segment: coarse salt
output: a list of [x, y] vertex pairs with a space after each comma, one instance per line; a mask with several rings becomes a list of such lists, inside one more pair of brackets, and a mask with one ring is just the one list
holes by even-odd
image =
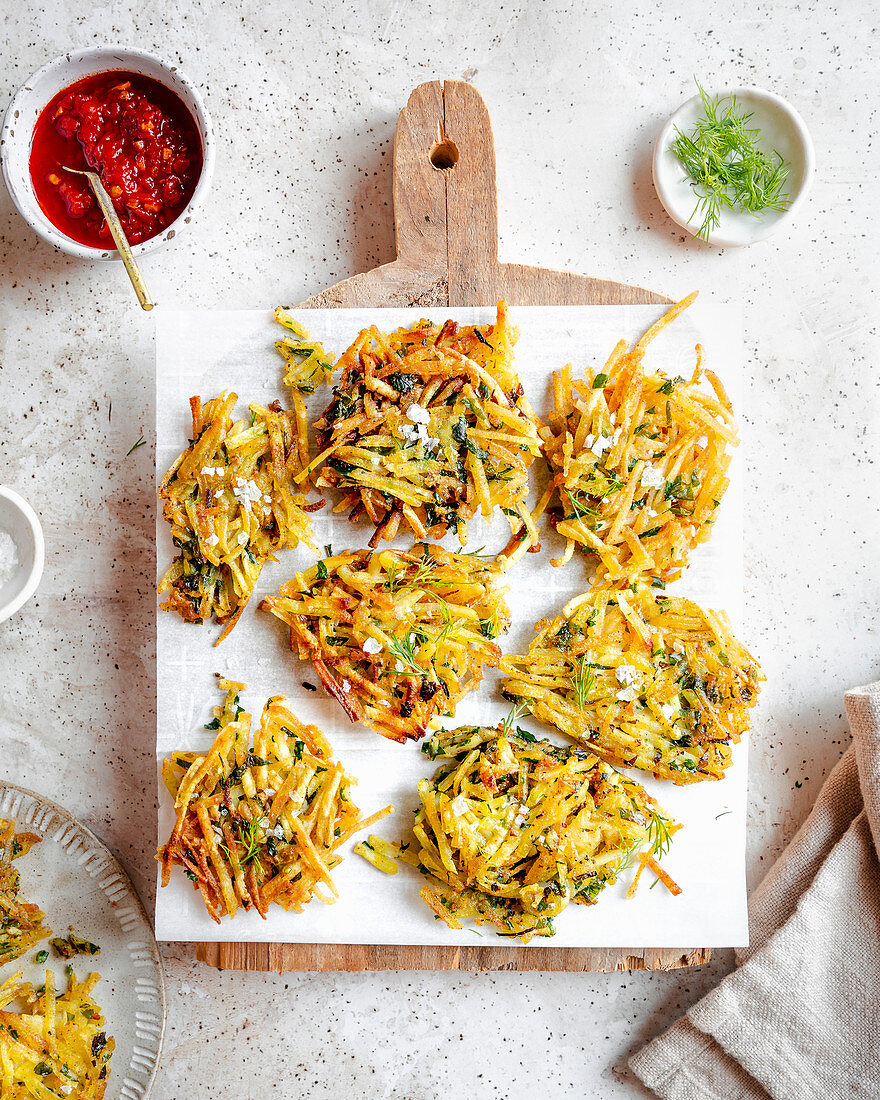
[[382, 644], [375, 638], [371, 636], [365, 639], [362, 646], [363, 651], [368, 654], [377, 654], [382, 651]]
[[407, 410], [406, 414], [409, 420], [415, 423], [426, 425], [430, 422], [430, 415], [428, 411], [417, 403], [413, 402]]

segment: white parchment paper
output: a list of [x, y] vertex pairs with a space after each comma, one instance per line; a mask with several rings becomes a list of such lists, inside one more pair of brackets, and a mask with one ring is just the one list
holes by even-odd
[[[249, 607], [229, 637], [215, 649], [216, 625], [194, 626], [158, 609], [158, 759], [173, 749], [207, 749], [214, 735], [203, 728], [220, 697], [213, 673], [220, 672], [248, 684], [241, 704], [257, 717], [268, 695], [285, 693], [298, 716], [323, 728], [347, 769], [359, 778], [355, 799], [365, 814], [392, 802], [396, 811], [374, 830], [394, 840], [406, 834], [417, 804], [416, 781], [436, 769], [415, 744], [396, 745], [349, 721], [334, 701], [301, 686], [319, 681], [311, 668], [288, 652], [286, 627], [256, 609], [260, 599], [313, 561], [302, 546], [265, 567]], [[635, 899], [624, 899], [629, 873], [603, 891], [596, 906], [570, 905], [557, 920], [554, 939], [533, 939], [533, 945], [596, 947], [744, 946], [747, 942], [745, 871], [747, 744], [743, 741], [724, 780], [679, 787], [636, 773], [636, 777], [683, 826], [663, 864], [684, 890], [676, 899], [646, 874]], [[387, 877], [349, 851], [334, 875], [341, 897], [332, 907], [314, 900], [301, 915], [274, 909], [266, 921], [253, 911], [217, 925], [207, 916], [199, 896], [181, 872], [156, 897], [156, 934], [159, 939], [388, 944], [474, 944], [476, 934], [488, 945], [510, 943], [489, 929], [452, 931], [437, 921], [418, 896], [425, 879], [408, 866]], [[198, 393], [204, 402], [226, 388], [238, 393], [243, 416], [248, 402], [287, 398], [281, 384], [282, 363], [272, 344], [283, 332], [264, 311], [162, 311], [157, 318], [157, 479], [186, 445], [190, 435], [189, 398]], [[518, 307], [511, 312], [522, 333], [515, 354], [521, 381], [539, 417], [552, 407], [551, 372], [570, 361], [577, 370], [603, 363], [619, 338], [636, 339], [664, 310], [655, 306]], [[698, 341], [742, 416], [742, 333], [738, 308], [696, 303], [658, 337], [648, 350], [646, 367], [689, 377]], [[671, 590], [728, 613], [748, 646], [742, 622], [742, 499], [738, 457], [711, 541], [694, 552], [690, 569]], [[507, 652], [524, 652], [538, 619], [556, 614], [570, 597], [586, 588], [589, 570], [577, 556], [562, 570], [548, 564], [564, 544], [544, 526], [543, 552], [525, 556], [509, 573], [512, 627], [501, 643]], [[366, 324], [391, 329], [423, 318], [485, 324], [495, 319], [492, 308], [294, 311], [313, 337], [338, 356]], [[459, 704], [455, 724], [498, 723], [510, 708], [497, 691], [499, 673], [488, 669], [482, 688]], [[332, 499], [314, 518], [317, 544], [338, 550], [365, 545], [372, 529], [331, 512]], [[469, 549], [499, 550], [510, 538], [507, 523], [500, 515], [489, 528], [477, 516], [471, 521]], [[160, 577], [174, 554], [169, 528], [157, 514], [157, 566]], [[173, 825], [171, 800], [160, 783], [159, 835], [164, 840]], [[537, 735], [565, 741], [538, 721], [520, 721]], [[330, 400], [326, 387], [310, 403], [313, 414]], [[536, 462], [532, 493], [540, 482]]]

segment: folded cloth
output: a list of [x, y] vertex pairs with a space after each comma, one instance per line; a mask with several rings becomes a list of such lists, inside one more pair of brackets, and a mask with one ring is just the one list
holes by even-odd
[[738, 968], [667, 1031], [638, 1052], [628, 1063], [637, 1076], [664, 1100], [830, 1100], [880, 1097], [880, 792], [880, 681], [848, 692], [845, 699], [853, 743], [827, 779], [807, 820], [752, 896], [749, 903], [750, 947], [737, 952]]

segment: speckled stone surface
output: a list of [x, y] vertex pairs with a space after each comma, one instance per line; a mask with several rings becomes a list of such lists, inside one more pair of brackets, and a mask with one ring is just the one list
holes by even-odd
[[[392, 257], [390, 154], [396, 116], [413, 85], [440, 76], [474, 80], [492, 110], [498, 148], [502, 258], [629, 280], [677, 296], [697, 287], [714, 300], [741, 299], [745, 305], [750, 416], [744, 426], [747, 478], [745, 637], [768, 674], [753, 740], [749, 864], [754, 883], [790, 838], [847, 739], [841, 691], [880, 675], [877, 619], [880, 422], [877, 219], [878, 28], [865, 6], [803, 2], [491, 4], [479, 0], [264, 3], [256, 0], [93, 4], [78, 0], [5, 4], [0, 22], [3, 101], [38, 66], [67, 47], [115, 39], [175, 58], [202, 89], [220, 141], [215, 187], [197, 225], [142, 265], [158, 303], [256, 308], [295, 300]], [[0, 479], [27, 496], [43, 517], [47, 546], [46, 574], [34, 601], [0, 629], [0, 741], [4, 776], [60, 801], [102, 836], [128, 867], [149, 908], [152, 900], [154, 832], [152, 561], [153, 322], [138, 310], [120, 267], [72, 261], [38, 241], [2, 193], [0, 197]], [[155, 1099], [344, 1095], [414, 1100], [438, 1097], [644, 1097], [625, 1069], [626, 1055], [691, 1004], [731, 967], [729, 951], [701, 971], [633, 975], [218, 974], [193, 963], [191, 946], [165, 945], [170, 1001], [166, 1050]], [[817, 143], [818, 171], [812, 198], [793, 230], [747, 250], [721, 252], [692, 244], [662, 213], [649, 177], [652, 141], [662, 121], [692, 90], [693, 73], [711, 88], [752, 82], [778, 91], [798, 105]]]

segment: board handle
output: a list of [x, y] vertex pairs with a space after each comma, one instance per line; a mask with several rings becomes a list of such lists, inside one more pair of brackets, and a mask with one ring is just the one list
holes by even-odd
[[498, 228], [495, 147], [489, 112], [477, 88], [465, 81], [434, 81], [416, 87], [400, 115], [394, 143], [393, 189], [397, 254], [405, 266], [428, 273], [449, 274], [449, 306], [489, 302], [498, 249]]

